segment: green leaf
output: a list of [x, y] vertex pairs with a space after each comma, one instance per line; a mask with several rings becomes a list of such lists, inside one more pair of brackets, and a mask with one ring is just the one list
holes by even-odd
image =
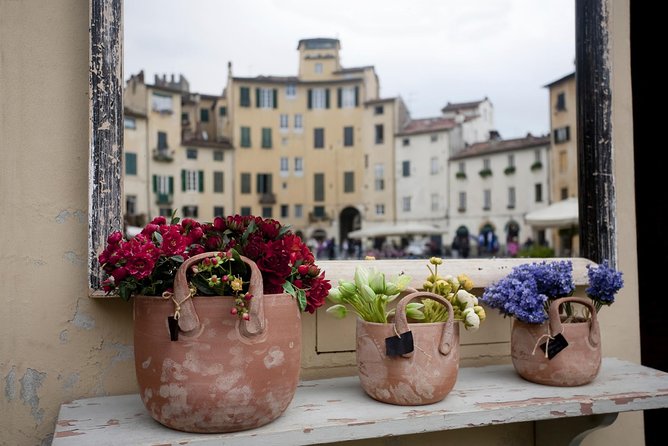
[[184, 258], [183, 257], [179, 255], [176, 255], [171, 257], [172, 260], [179, 263], [183, 263], [184, 262]]
[[255, 221], [251, 220], [248, 226], [244, 232], [242, 236], [241, 241], [242, 245], [244, 245], [250, 235], [251, 234], [255, 231], [256, 227]]
[[342, 319], [346, 316], [348, 311], [346, 307], [343, 305], [339, 304], [329, 307], [326, 311], [327, 313], [334, 317], [339, 318], [337, 319]]
[[297, 296], [299, 308], [302, 313], [305, 309], [307, 304], [306, 294], [304, 290], [298, 289], [297, 292]]
[[283, 283], [283, 291], [295, 297], [295, 289], [292, 283], [291, 283], [287, 281]]
[[177, 214], [178, 209], [174, 209], [174, 211], [172, 212], [170, 224], [178, 224], [178, 223], [180, 220], [180, 218], [176, 217], [176, 212]]
[[160, 232], [156, 231], [153, 234], [154, 237], [158, 245], [161, 246], [163, 242], [163, 238]]
[[278, 235], [278, 239], [282, 238], [282, 236], [292, 229], [290, 225], [285, 225], [280, 228]]

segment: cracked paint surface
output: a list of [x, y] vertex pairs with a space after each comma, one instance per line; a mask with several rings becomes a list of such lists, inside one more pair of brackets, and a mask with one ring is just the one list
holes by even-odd
[[11, 401], [16, 398], [16, 382], [15, 384], [16, 376], [16, 368], [17, 367], [13, 366], [8, 373], [5, 378], [5, 396], [8, 401]]
[[28, 368], [22, 378], [19, 380], [21, 385], [20, 393], [20, 397], [22, 401], [30, 406], [32, 416], [38, 424], [43, 421], [44, 409], [39, 407], [40, 399], [38, 393], [39, 389], [42, 385], [47, 374], [31, 368]]

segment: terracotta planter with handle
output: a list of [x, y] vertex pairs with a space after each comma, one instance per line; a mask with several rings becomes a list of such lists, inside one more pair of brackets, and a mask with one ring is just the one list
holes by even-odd
[[[441, 296], [427, 292], [412, 292], [399, 301], [396, 308], [395, 322], [385, 324], [368, 322], [358, 319], [357, 324], [357, 358], [358, 370], [361, 386], [368, 395], [377, 400], [388, 403], [400, 405], [419, 405], [435, 403], [445, 398], [453, 387], [457, 378], [459, 363], [459, 323], [455, 321], [452, 307], [449, 301]], [[449, 316], [447, 322], [429, 323], [407, 323], [405, 308], [410, 301], [420, 297], [427, 297], [438, 301], [447, 306]], [[396, 354], [396, 349], [388, 355], [388, 343], [400, 346], [399, 350], [413, 350], [402, 354]]]
[[[513, 364], [518, 374], [528, 381], [553, 386], [579, 386], [593, 381], [597, 375], [601, 364], [601, 348], [600, 331], [596, 315], [596, 310], [590, 299], [572, 297], [555, 299], [549, 306], [549, 320], [542, 324], [529, 324], [514, 319], [511, 335], [511, 355]], [[588, 321], [564, 323], [560, 315], [560, 306], [569, 302], [585, 305], [592, 316]], [[560, 350], [550, 359], [548, 353]], [[566, 340], [566, 347], [560, 337]]]
[[[136, 373], [142, 401], [152, 417], [165, 426], [186, 432], [219, 433], [250, 429], [267, 424], [281, 415], [293, 398], [299, 378], [301, 352], [301, 324], [298, 305], [289, 294], [263, 295], [262, 276], [254, 262], [242, 257], [252, 270], [250, 291], [253, 295], [250, 308], [250, 321], [241, 321], [230, 313], [233, 303], [233, 297], [190, 297], [186, 277], [187, 268], [216, 253], [204, 253], [188, 259], [180, 268], [176, 277], [173, 299], [153, 296], [137, 296], [134, 301], [134, 346]], [[177, 341], [171, 341], [167, 317], [175, 315], [175, 302], [179, 303], [179, 332]]]

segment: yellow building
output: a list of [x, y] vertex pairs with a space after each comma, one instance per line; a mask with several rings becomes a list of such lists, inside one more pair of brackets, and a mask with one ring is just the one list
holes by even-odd
[[[337, 39], [315, 38], [301, 40], [298, 45], [299, 57], [298, 76], [280, 76], [234, 77], [230, 66], [226, 92], [232, 141], [235, 148], [235, 212], [275, 218], [290, 224], [307, 238], [334, 238], [338, 243], [352, 230], [357, 229], [372, 207], [375, 217], [392, 219], [394, 214], [391, 197], [392, 143], [395, 121], [394, 100], [380, 101], [378, 79], [373, 67], [342, 68], [339, 57], [340, 43]], [[366, 198], [373, 167], [384, 156], [388, 183], [381, 197]], [[375, 204], [385, 205], [384, 213], [376, 214]]]
[[[549, 92], [550, 127], [551, 133], [549, 185], [550, 193], [550, 202], [555, 203], [571, 197], [578, 197], [577, 144], [576, 89], [575, 73], [571, 73], [547, 85]], [[570, 228], [563, 228], [558, 231], [554, 231], [554, 236], [552, 241], [556, 254], [562, 256], [579, 256], [579, 237], [577, 231]]]

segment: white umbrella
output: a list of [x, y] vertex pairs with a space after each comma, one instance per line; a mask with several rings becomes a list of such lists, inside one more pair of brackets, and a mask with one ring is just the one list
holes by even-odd
[[349, 238], [359, 239], [369, 237], [379, 237], [395, 235], [403, 236], [404, 235], [430, 235], [443, 234], [447, 231], [429, 225], [414, 223], [398, 223], [394, 224], [387, 224], [367, 227], [347, 233]]
[[572, 197], [550, 205], [541, 209], [527, 213], [525, 217], [526, 223], [534, 228], [567, 227], [577, 225], [579, 220], [578, 203], [578, 199]]

